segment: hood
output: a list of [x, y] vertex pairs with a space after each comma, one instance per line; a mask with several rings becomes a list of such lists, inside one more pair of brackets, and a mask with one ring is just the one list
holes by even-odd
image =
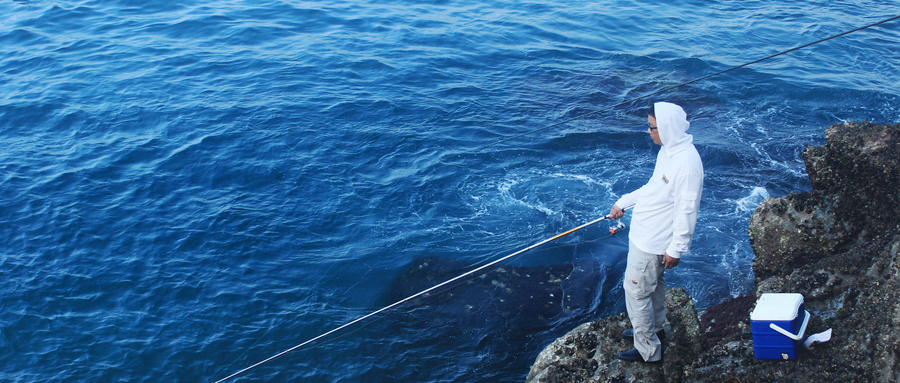
[[686, 114], [682, 107], [668, 102], [656, 102], [654, 106], [658, 131], [663, 146], [669, 155], [679, 152], [692, 143], [693, 137], [685, 132], [690, 125], [686, 118]]

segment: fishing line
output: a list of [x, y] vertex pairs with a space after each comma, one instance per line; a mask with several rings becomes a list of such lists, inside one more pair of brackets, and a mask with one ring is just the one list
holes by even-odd
[[550, 242], [610, 218], [608, 216], [604, 216], [534, 244], [450, 279], [391, 304], [333, 329], [254, 364], [216, 381], [215, 383], [220, 383], [230, 379], [287, 354], [302, 347], [314, 342], [367, 319], [395, 308], [432, 292], [446, 286], [454, 283], [498, 264]]
[[[543, 252], [556, 249], [581, 245], [583, 244], [596, 242], [611, 237], [625, 229], [626, 227], [620, 220], [617, 226], [610, 228], [610, 234], [589, 240], [580, 242], [561, 245], [552, 247], [548, 247], [535, 251], [535, 253]], [[451, 290], [456, 287], [482, 277], [487, 274], [502, 268], [502, 266], [486, 271], [480, 275], [473, 275], [467, 279], [458, 281], [452, 285], [447, 286], [442, 290], [437, 291], [417, 297], [406, 302], [409, 303], [429, 298]], [[352, 331], [346, 332], [322, 342], [320, 342], [305, 349], [310, 350], [322, 346], [327, 343], [352, 335], [362, 330], [371, 324], [389, 315], [398, 306], [393, 309], [380, 313], [379, 317], [361, 325]], [[242, 357], [248, 353], [250, 349], [256, 346], [269, 331], [268, 331], [240, 356]], [[230, 369], [234, 362], [222, 370]], [[227, 377], [216, 383], [229, 379]], [[215, 375], [217, 376], [221, 375], [221, 371]]]
[[581, 119], [624, 105], [688, 85], [741, 68], [777, 57], [789, 53], [831, 40], [840, 37], [899, 19], [900, 15], [844, 32], [809, 43], [774, 54], [752, 61], [682, 83], [664, 88], [660, 90], [641, 96], [629, 99], [618, 103], [595, 111], [582, 114], [563, 121], [507, 138], [501, 139], [476, 149], [480, 151], [499, 144], [529, 135], [565, 124]]

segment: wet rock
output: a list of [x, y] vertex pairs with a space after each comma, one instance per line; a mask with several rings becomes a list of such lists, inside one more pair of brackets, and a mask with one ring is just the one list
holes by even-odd
[[527, 378], [527, 382], [538, 383], [595, 382], [648, 382], [679, 381], [685, 372], [685, 368], [703, 351], [705, 341], [692, 300], [682, 288], [667, 290], [666, 303], [668, 314], [665, 328], [667, 336], [662, 363], [656, 364], [628, 363], [617, 360], [616, 355], [633, 347], [633, 343], [622, 339], [622, 332], [631, 327], [627, 315], [623, 314], [580, 325], [544, 349], [537, 358]]
[[900, 208], [900, 125], [884, 125], [848, 122], [831, 126], [826, 131], [826, 146], [808, 147], [803, 153], [813, 192], [797, 193], [764, 201], [753, 214], [749, 228], [751, 245], [756, 256], [753, 267], [759, 281], [773, 276], [790, 274], [798, 265], [816, 262], [842, 252], [839, 263], [843, 263], [845, 274], [858, 274], [861, 268], [868, 267], [872, 260], [867, 251], [861, 252], [846, 251], [873, 241], [885, 240], [886, 235], [896, 230]]

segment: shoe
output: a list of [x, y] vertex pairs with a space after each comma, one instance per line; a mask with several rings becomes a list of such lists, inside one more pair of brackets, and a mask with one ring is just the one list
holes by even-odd
[[[632, 329], [627, 329], [623, 331], [622, 335], [623, 339], [628, 340], [633, 340], [634, 336], [634, 330]], [[665, 338], [665, 332], [664, 330], [660, 330], [660, 331], [656, 333], [661, 342], [664, 342]]]
[[632, 348], [631, 350], [617, 354], [617, 358], [620, 360], [630, 362], [653, 363], [658, 363], [662, 360], [656, 361], [651, 362], [645, 361], [636, 348]]

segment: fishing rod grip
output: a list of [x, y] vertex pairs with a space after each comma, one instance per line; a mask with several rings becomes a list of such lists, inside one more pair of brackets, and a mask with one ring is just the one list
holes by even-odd
[[611, 208], [611, 213], [604, 218], [609, 219], [615, 220], [624, 217], [625, 212], [631, 209], [635, 206], [631, 206], [624, 208], [618, 208], [618, 206], [614, 204], [612, 208], [616, 208], [620, 209], [615, 213], [618, 214], [622, 214], [617, 217], [614, 217]]

